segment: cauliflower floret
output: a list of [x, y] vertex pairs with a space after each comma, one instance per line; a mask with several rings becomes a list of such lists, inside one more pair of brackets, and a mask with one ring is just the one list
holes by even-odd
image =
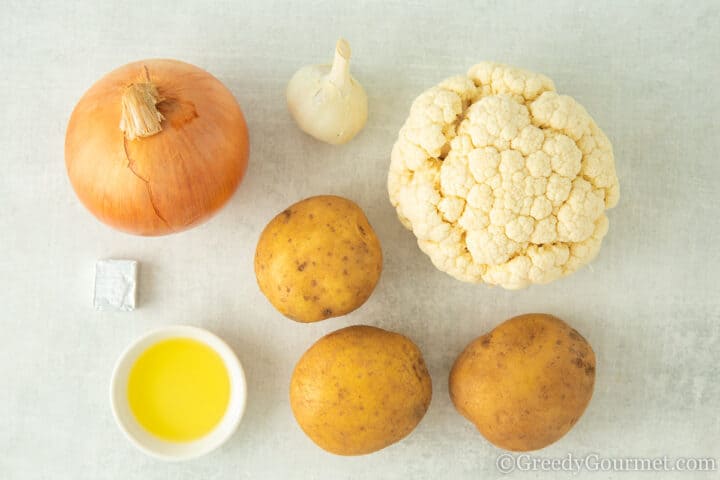
[[570, 97], [557, 94], [553, 82], [543, 75], [487, 61], [471, 67], [467, 76], [452, 77], [421, 94], [416, 100], [393, 148], [388, 179], [389, 196], [402, 223], [416, 235], [420, 249], [429, 256], [436, 267], [463, 281], [496, 284], [511, 289], [546, 283], [573, 272], [594, 258], [608, 229], [606, 210], [616, 205], [620, 195], [611, 143], [583, 107]]

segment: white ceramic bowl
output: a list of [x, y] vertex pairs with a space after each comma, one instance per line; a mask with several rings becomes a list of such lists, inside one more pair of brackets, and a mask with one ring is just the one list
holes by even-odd
[[[110, 391], [112, 411], [118, 425], [130, 442], [145, 453], [160, 459], [171, 461], [186, 460], [206, 454], [222, 445], [234, 433], [245, 411], [247, 392], [245, 376], [241, 364], [232, 349], [222, 340], [208, 331], [200, 328], [188, 326], [169, 326], [151, 331], [134, 341], [121, 355], [113, 371]], [[131, 368], [139, 356], [148, 348], [158, 342], [170, 338], [189, 338], [203, 343], [218, 353], [223, 360], [230, 379], [230, 398], [225, 414], [219, 423], [211, 432], [196, 440], [188, 442], [171, 442], [160, 439], [148, 432], [138, 423], [129, 407], [127, 392], [128, 378]]]

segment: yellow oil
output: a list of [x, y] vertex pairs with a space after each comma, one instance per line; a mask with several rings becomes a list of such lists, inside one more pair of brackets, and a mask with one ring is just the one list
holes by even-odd
[[222, 359], [213, 349], [198, 341], [186, 338], [173, 338], [156, 343], [143, 352], [131, 368], [128, 383], [128, 399], [131, 410], [139, 423], [148, 431], [161, 439], [177, 442], [185, 442], [195, 440], [212, 431], [226, 413], [230, 395], [230, 383], [228, 373]]

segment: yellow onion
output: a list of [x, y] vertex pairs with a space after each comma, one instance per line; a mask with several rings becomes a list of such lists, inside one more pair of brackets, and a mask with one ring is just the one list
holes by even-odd
[[228, 201], [241, 181], [247, 166], [249, 147], [247, 128], [241, 109], [232, 94], [219, 80], [200, 68], [177, 60], [153, 59], [128, 64], [104, 76], [85, 93], [73, 111], [67, 129], [65, 147], [66, 168], [72, 185], [80, 200], [100, 221], [125, 232], [142, 235], [162, 235], [187, 229], [208, 219]]

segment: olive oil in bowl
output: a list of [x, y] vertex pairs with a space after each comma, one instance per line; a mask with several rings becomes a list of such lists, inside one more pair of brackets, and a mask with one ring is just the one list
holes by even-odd
[[244, 414], [247, 398], [247, 386], [243, 369], [234, 351], [219, 337], [204, 329], [186, 325], [171, 325], [149, 331], [132, 342], [120, 356], [113, 371], [110, 388], [110, 402], [113, 414], [119, 428], [131, 443], [145, 453], [159, 459], [170, 461], [186, 460], [202, 456], [219, 447], [229, 439], [236, 430]]
[[139, 424], [146, 430], [160, 439], [173, 442], [187, 442], [196, 440], [210, 433], [221, 421], [228, 407], [231, 389], [229, 376], [223, 360], [218, 353], [202, 342], [189, 338], [169, 338], [155, 343], [141, 353], [131, 368], [128, 378], [127, 396], [130, 409]]

